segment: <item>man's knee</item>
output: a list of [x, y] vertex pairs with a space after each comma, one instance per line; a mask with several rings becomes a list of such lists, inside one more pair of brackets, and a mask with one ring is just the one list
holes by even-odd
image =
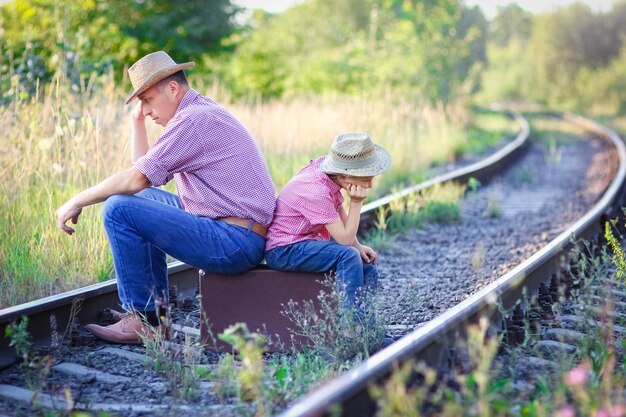
[[147, 187], [133, 195], [135, 196], [151, 200], [161, 201], [162, 202], [171, 196], [173, 194], [164, 190], [154, 187]]
[[154, 194], [153, 189], [152, 187], [148, 187], [134, 194], [135, 196], [145, 198], [149, 198]]
[[102, 218], [105, 223], [111, 219], [114, 215], [117, 209], [123, 206], [128, 200], [131, 197], [127, 195], [112, 195], [105, 201], [103, 206], [102, 213]]

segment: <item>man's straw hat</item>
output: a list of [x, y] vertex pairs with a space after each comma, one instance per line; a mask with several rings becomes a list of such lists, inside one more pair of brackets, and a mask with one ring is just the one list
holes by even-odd
[[337, 136], [332, 145], [330, 153], [325, 157], [320, 166], [321, 171], [328, 174], [343, 174], [353, 176], [374, 176], [380, 174], [390, 167], [392, 160], [391, 156], [388, 151], [380, 146], [374, 144], [368, 133], [358, 132], [349, 132]]
[[179, 71], [193, 66], [195, 62], [188, 62], [180, 64], [176, 64], [172, 58], [165, 51], [158, 51], [147, 55], [139, 60], [129, 68], [128, 72], [131, 83], [134, 89], [133, 93], [126, 100], [127, 105], [140, 94], [161, 80]]

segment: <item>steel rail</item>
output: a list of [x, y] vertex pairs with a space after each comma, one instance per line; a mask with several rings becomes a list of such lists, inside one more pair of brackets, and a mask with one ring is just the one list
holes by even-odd
[[[80, 323], [97, 322], [99, 313], [105, 308], [116, 308], [119, 304], [116, 279], [106, 281], [0, 310], [0, 370], [14, 363], [16, 358], [14, 349], [9, 346], [9, 340], [4, 336], [5, 330], [11, 323], [23, 316], [29, 317], [28, 331], [37, 347], [49, 345], [53, 336], [50, 321], [52, 315], [61, 334], [71, 320]], [[378, 208], [388, 206], [391, 202], [440, 183], [451, 181], [465, 182], [471, 177], [486, 182], [489, 177], [516, 158], [523, 149], [529, 135], [529, 123], [518, 114], [504, 112], [518, 123], [520, 129], [514, 140], [499, 150], [478, 162], [433, 178], [389, 196], [381, 198], [366, 205], [362, 208], [360, 231], [372, 226]], [[180, 262], [175, 262], [168, 265], [168, 274], [171, 285], [176, 285], [180, 294], [185, 296], [194, 295], [198, 287], [198, 270]], [[76, 316], [72, 317], [72, 305], [78, 301], [82, 304]]]
[[[69, 323], [73, 320], [78, 323], [98, 322], [100, 311], [106, 308], [117, 308], [120, 302], [117, 293], [117, 284], [115, 278], [106, 281], [7, 308], [0, 310], [0, 369], [10, 366], [15, 362], [16, 357], [14, 349], [9, 346], [9, 340], [5, 336], [5, 329], [12, 323], [24, 316], [29, 318], [27, 330], [33, 340], [35, 347], [49, 346], [53, 336], [53, 328], [58, 329], [59, 334], [63, 334]], [[176, 285], [181, 296], [194, 296], [198, 285], [198, 271], [181, 262], [177, 261], [168, 264], [168, 273], [171, 285]], [[72, 309], [75, 303], [80, 303], [79, 307], [73, 317]], [[54, 317], [55, 325], [51, 325], [51, 317]]]
[[518, 113], [510, 112], [504, 112], [510, 117], [516, 121], [520, 128], [514, 140], [487, 157], [475, 163], [469, 165], [432, 178], [415, 185], [381, 198], [365, 205], [362, 210], [361, 216], [360, 230], [370, 227], [374, 220], [376, 212], [379, 208], [388, 206], [394, 201], [422, 191], [435, 185], [452, 181], [460, 183], [467, 183], [471, 177], [486, 183], [494, 174], [502, 170], [506, 165], [511, 163], [521, 152], [526, 144], [530, 133], [530, 127], [528, 121]]
[[541, 282], [546, 282], [562, 265], [561, 256], [574, 245], [573, 239], [591, 239], [602, 234], [604, 222], [609, 218], [620, 215], [619, 210], [624, 201], [626, 170], [626, 148], [617, 133], [590, 120], [567, 113], [562, 113], [561, 117], [578, 125], [609, 142], [617, 151], [619, 162], [615, 177], [598, 202], [583, 217], [528, 259], [518, 266], [475, 294], [371, 357], [358, 366], [314, 391], [283, 412], [278, 417], [309, 417], [331, 415], [339, 415], [354, 416], [366, 416], [375, 414], [375, 405], [368, 392], [368, 385], [385, 380], [397, 366], [408, 360], [423, 360], [430, 366], [442, 369], [450, 358], [451, 349], [465, 333], [465, 326], [476, 322], [482, 317], [500, 319], [498, 308], [509, 309], [526, 294], [534, 293]]

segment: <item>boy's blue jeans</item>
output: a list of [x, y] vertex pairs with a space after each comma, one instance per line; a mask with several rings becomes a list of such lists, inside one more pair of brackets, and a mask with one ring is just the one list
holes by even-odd
[[361, 300], [357, 300], [357, 295], [365, 296], [377, 287], [378, 283], [377, 265], [364, 262], [356, 248], [339, 244], [333, 241], [326, 241], [308, 240], [275, 248], [266, 252], [265, 257], [268, 266], [273, 269], [288, 271], [315, 272], [327, 272], [332, 270], [336, 272], [337, 288], [342, 299], [342, 307], [347, 309], [355, 308], [359, 313], [362, 309]]
[[265, 241], [263, 237], [245, 228], [216, 220], [197, 216], [183, 210], [177, 195], [152, 187], [133, 195], [113, 195], [106, 200], [102, 213], [104, 225], [111, 248], [118, 285], [118, 292], [124, 309], [128, 311], [155, 311], [154, 301], [158, 297], [168, 300], [168, 284], [166, 254], [190, 265], [211, 272], [225, 274], [241, 273], [258, 265], [263, 258]]

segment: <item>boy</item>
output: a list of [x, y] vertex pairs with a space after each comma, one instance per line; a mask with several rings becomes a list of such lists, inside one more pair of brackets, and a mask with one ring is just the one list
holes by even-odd
[[[372, 185], [373, 178], [386, 170], [391, 164], [391, 155], [383, 148], [374, 144], [367, 133], [351, 132], [339, 135], [334, 141], [329, 154], [315, 159], [297, 173], [284, 187], [278, 197], [273, 220], [268, 230], [265, 257], [269, 267], [277, 270], [311, 272], [327, 272], [334, 269], [337, 277], [337, 284], [343, 307], [347, 309], [355, 308], [360, 314], [362, 310], [357, 303], [356, 297], [359, 290], [373, 290], [377, 285], [376, 251], [367, 246], [361, 245], [356, 238], [362, 205]], [[344, 210], [341, 189], [345, 189], [350, 199], [348, 211]]]

